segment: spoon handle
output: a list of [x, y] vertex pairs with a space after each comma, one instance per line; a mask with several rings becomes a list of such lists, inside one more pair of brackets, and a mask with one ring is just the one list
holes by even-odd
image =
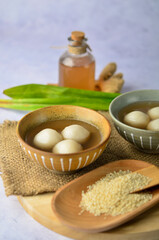
[[135, 171], [135, 172], [151, 178], [152, 179], [150, 183], [142, 188], [143, 189], [138, 189], [134, 191], [133, 192], [133, 193], [141, 191], [157, 185], [159, 184], [159, 168], [153, 165], [153, 166], [148, 167]]

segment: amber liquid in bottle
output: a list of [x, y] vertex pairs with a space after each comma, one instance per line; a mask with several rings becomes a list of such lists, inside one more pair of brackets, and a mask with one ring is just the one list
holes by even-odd
[[64, 87], [68, 87], [81, 89], [94, 90], [95, 78], [95, 61], [93, 56], [87, 49], [86, 39], [84, 37], [84, 33], [82, 32], [72, 32], [71, 38], [69, 38], [69, 40], [68, 51], [67, 51], [60, 57], [59, 62], [59, 85]]
[[94, 90], [94, 77], [95, 67], [95, 63], [94, 61], [88, 65], [80, 66], [72, 66], [74, 67], [67, 66], [61, 63], [60, 62], [59, 69], [59, 80], [60, 86], [76, 88], [81, 89]]

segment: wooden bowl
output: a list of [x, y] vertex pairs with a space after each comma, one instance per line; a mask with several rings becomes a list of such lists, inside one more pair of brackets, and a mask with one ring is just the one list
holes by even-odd
[[[110, 125], [108, 121], [104, 116], [97, 112], [93, 110], [81, 107], [68, 105], [54, 105], [56, 106], [51, 106], [39, 109], [29, 113], [22, 118], [18, 123], [16, 132], [18, 137], [19, 142], [22, 148], [29, 157], [38, 164], [47, 169], [54, 171], [58, 173], [69, 173], [73, 171], [76, 171], [82, 168], [87, 166], [96, 160], [102, 153], [106, 147], [108, 140], [110, 135], [111, 129]], [[43, 151], [33, 147], [26, 143], [25, 139], [27, 132], [33, 129], [41, 124], [45, 122], [56, 120], [61, 120], [63, 119], [71, 119], [83, 121], [92, 124], [98, 128], [101, 134], [101, 141], [96, 145], [90, 148], [84, 150], [77, 153], [67, 154], [56, 154], [49, 152]]]
[[[91, 233], [103, 232], [114, 228], [119, 226], [127, 222], [141, 214], [152, 207], [159, 202], [159, 188], [154, 188], [150, 190], [153, 195], [151, 200], [135, 209], [129, 212], [115, 216], [108, 215], [102, 214], [99, 216], [94, 216], [91, 212], [85, 211], [80, 215], [81, 209], [79, 206], [82, 198], [82, 191], [86, 192], [89, 186], [93, 184], [97, 181], [106, 176], [106, 174], [121, 170], [123, 171], [127, 170], [131, 170], [132, 172], [143, 169], [154, 165], [143, 161], [131, 159], [126, 159], [124, 160], [114, 161], [97, 168], [66, 184], [58, 190], [57, 190], [52, 199], [51, 206], [54, 213], [57, 218], [65, 225], [75, 230], [80, 231]], [[107, 237], [101, 239], [111, 239], [111, 234]], [[134, 225], [130, 225], [129, 228], [132, 229]], [[100, 239], [100, 235], [98, 237], [92, 239]], [[112, 239], [119, 239], [117, 237]], [[129, 239], [127, 238], [123, 237], [123, 239]], [[130, 239], [136, 239], [135, 238]]]

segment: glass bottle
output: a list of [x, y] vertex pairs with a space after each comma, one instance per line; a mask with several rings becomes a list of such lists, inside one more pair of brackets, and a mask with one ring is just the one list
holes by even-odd
[[89, 46], [87, 45], [85, 36], [86, 35], [82, 32], [75, 31], [71, 33], [71, 37], [68, 38], [69, 43], [68, 46], [68, 50], [60, 57], [59, 62], [59, 85], [61, 86], [75, 88], [91, 90], [94, 90], [95, 78], [95, 60], [93, 56], [88, 49], [91, 50]]

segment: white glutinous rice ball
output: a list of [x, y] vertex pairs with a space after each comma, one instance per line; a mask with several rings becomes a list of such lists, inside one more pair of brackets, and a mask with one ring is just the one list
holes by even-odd
[[138, 128], [146, 128], [147, 125], [149, 121], [149, 116], [146, 114], [140, 111], [133, 111], [125, 115], [124, 119], [124, 123], [130, 126]]
[[155, 131], [159, 131], [159, 119], [155, 119], [155, 120], [150, 121], [148, 125], [147, 124], [147, 129], [150, 130]]
[[159, 106], [157, 107], [152, 108], [148, 111], [148, 115], [149, 115], [151, 119], [158, 119], [159, 117]]
[[80, 144], [77, 142], [73, 140], [69, 139], [61, 141], [54, 146], [52, 152], [53, 150], [53, 153], [65, 154], [74, 153], [78, 152], [82, 150], [82, 148], [81, 144]]
[[36, 134], [33, 140], [34, 145], [39, 148], [43, 150], [51, 150], [55, 144], [62, 140], [63, 139], [62, 135], [55, 130], [53, 129], [47, 128], [40, 131], [40, 132]]
[[90, 136], [90, 132], [86, 129], [80, 125], [76, 124], [72, 124], [74, 125], [71, 125], [67, 127], [66, 126], [62, 132], [61, 132], [63, 136], [64, 139], [72, 139], [78, 142], [79, 143], [83, 144], [84, 143], [88, 140]]

